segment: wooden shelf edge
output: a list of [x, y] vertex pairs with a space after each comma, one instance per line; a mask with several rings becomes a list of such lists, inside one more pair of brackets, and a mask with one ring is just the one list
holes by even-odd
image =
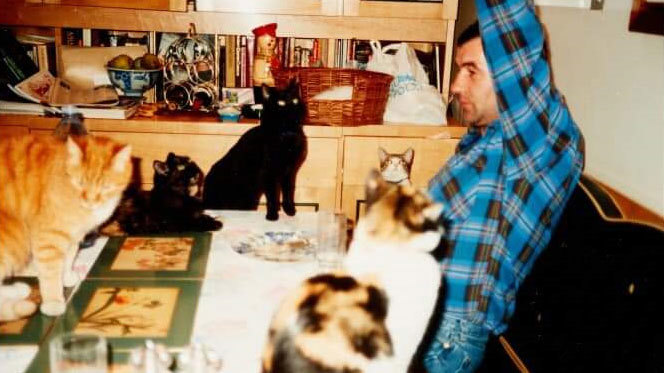
[[[124, 120], [112, 119], [86, 119], [85, 124], [91, 131], [106, 132], [161, 133], [176, 134], [213, 135], [240, 135], [257, 123], [249, 121], [242, 123], [227, 123], [219, 122], [213, 115], [202, 115], [198, 113], [184, 113], [171, 116], [159, 116], [152, 118], [132, 118]], [[382, 125], [366, 125], [354, 127], [340, 127], [305, 125], [304, 129], [307, 136], [337, 138], [344, 136], [367, 136], [429, 138], [460, 138], [466, 131], [466, 127], [442, 126], [428, 126], [401, 124], [384, 124]], [[32, 130], [52, 130], [60, 119], [56, 117], [47, 117], [32, 115], [0, 115], [0, 126], [11, 126], [26, 127]]]
[[47, 27], [63, 27], [105, 29], [136, 31], [155, 31], [187, 33], [189, 23], [195, 23], [198, 33], [221, 34], [250, 34], [252, 29], [258, 25], [273, 22], [279, 23], [278, 35], [285, 37], [316, 38], [367, 39], [378, 38], [388, 40], [446, 42], [448, 19], [419, 19], [383, 17], [331, 16], [290, 15], [276, 14], [253, 14], [222, 12], [181, 12], [76, 6], [28, 5], [9, 2], [0, 14], [0, 24], [9, 25], [25, 25]]

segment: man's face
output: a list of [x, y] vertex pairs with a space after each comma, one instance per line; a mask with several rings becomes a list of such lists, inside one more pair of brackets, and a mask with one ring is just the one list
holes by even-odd
[[451, 92], [456, 96], [462, 109], [464, 123], [476, 126], [485, 126], [499, 118], [496, 95], [493, 87], [492, 80], [482, 46], [480, 37], [469, 41], [457, 48], [455, 62], [459, 70], [451, 86]]

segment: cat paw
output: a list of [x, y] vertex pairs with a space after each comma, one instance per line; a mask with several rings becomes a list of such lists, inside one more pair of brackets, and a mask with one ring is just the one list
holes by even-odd
[[22, 300], [4, 300], [0, 306], [0, 321], [11, 321], [20, 319], [32, 315], [36, 311], [37, 307], [36, 303], [26, 300], [20, 299]]
[[65, 310], [65, 302], [61, 301], [46, 301], [41, 304], [40, 308], [40, 312], [48, 316], [57, 316], [63, 314]]
[[266, 219], [270, 221], [277, 221], [279, 217], [279, 216], [278, 212], [268, 212], [266, 215]]
[[294, 205], [286, 204], [284, 204], [283, 207], [284, 212], [289, 216], [294, 216], [296, 213], [296, 209]]
[[30, 286], [21, 282], [17, 282], [11, 285], [0, 285], [0, 298], [23, 299], [30, 295], [31, 291]]
[[80, 279], [79, 275], [75, 272], [71, 270], [69, 271], [65, 271], [65, 273], [63, 277], [63, 285], [66, 287], [72, 287], [78, 284], [80, 280]]
[[208, 218], [204, 220], [201, 224], [205, 231], [215, 231], [221, 229], [223, 225], [222, 222], [219, 221], [211, 217], [207, 216], [205, 217]]

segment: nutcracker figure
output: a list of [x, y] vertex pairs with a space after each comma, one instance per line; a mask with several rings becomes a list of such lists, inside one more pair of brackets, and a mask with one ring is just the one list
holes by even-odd
[[254, 100], [259, 103], [262, 96], [260, 88], [263, 84], [272, 87], [275, 85], [274, 79], [271, 71], [279, 68], [279, 61], [275, 53], [276, 45], [276, 33], [277, 23], [270, 23], [251, 30], [255, 36], [255, 49], [254, 64], [252, 72], [252, 77], [254, 89]]

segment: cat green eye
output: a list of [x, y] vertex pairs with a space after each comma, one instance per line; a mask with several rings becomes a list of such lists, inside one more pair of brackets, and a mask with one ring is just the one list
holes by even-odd
[[300, 101], [296, 98], [292, 100], [293, 105], [294, 104], [298, 104], [299, 102]]
[[281, 100], [277, 100], [279, 101], [277, 102], [279, 106], [283, 106], [282, 107], [286, 105], [285, 101]]

